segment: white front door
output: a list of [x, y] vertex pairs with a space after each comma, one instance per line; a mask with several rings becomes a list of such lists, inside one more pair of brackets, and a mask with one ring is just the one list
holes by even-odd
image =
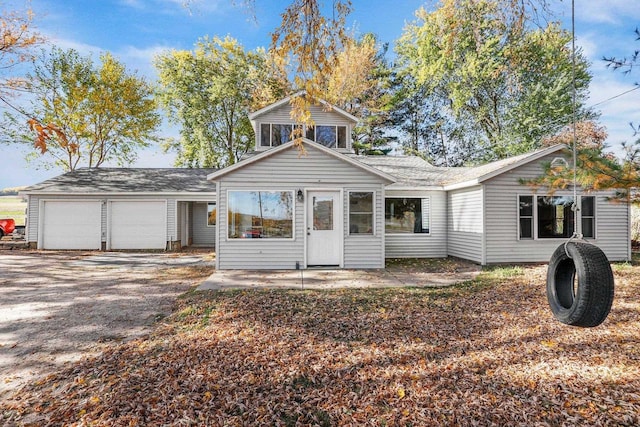
[[337, 191], [308, 191], [307, 196], [307, 266], [337, 266], [341, 265], [343, 229], [342, 224], [342, 208], [341, 193]]

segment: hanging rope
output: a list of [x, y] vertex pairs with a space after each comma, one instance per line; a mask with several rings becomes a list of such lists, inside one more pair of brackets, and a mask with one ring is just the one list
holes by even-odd
[[575, 36], [575, 0], [572, 0], [571, 7], [571, 23], [572, 45], [572, 125], [572, 156], [573, 178], [573, 201], [572, 206], [574, 230], [572, 235], [565, 244], [565, 252], [568, 257], [571, 258], [566, 246], [574, 239], [582, 240], [582, 234], [578, 230], [578, 218], [579, 208], [577, 194], [577, 144], [576, 125], [577, 117], [576, 108], [577, 100], [576, 77], [576, 59]]

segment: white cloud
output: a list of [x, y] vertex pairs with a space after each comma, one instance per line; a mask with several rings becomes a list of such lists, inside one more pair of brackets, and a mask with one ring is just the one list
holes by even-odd
[[638, 20], [640, 17], [640, 8], [637, 1], [631, 0], [608, 0], [606, 1], [584, 1], [576, 6], [576, 19], [587, 22], [610, 24], [619, 24], [627, 20]]

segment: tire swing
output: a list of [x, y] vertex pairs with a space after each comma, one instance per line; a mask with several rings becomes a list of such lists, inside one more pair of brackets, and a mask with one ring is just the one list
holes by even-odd
[[550, 260], [547, 275], [547, 284], [546, 288], [548, 303], [555, 318], [564, 324], [582, 327], [594, 327], [599, 325], [605, 320], [609, 313], [612, 305], [614, 294], [614, 281], [612, 269], [606, 256], [602, 250], [593, 244], [580, 240], [570, 240], [556, 249]]
[[609, 262], [603, 251], [596, 246], [584, 240], [582, 234], [577, 231], [578, 224], [577, 181], [576, 169], [577, 165], [576, 143], [575, 84], [575, 41], [574, 0], [572, 0], [572, 7], [573, 87], [573, 197], [574, 231], [573, 236], [565, 243], [559, 246], [552, 255], [548, 266], [546, 290], [548, 302], [554, 317], [562, 323], [573, 326], [584, 327], [594, 327], [600, 325], [606, 318], [610, 311], [614, 296], [614, 276]]

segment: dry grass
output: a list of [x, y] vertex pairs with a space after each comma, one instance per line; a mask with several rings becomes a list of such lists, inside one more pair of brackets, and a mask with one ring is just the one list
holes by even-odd
[[15, 220], [16, 225], [25, 225], [25, 210], [27, 206], [26, 202], [19, 196], [0, 196], [0, 219], [11, 218]]
[[3, 411], [6, 423], [45, 425], [403, 425], [640, 425], [640, 273], [640, 267], [633, 264], [616, 265], [616, 298], [609, 319], [597, 329], [583, 329], [564, 326], [552, 318], [546, 302], [544, 283], [545, 266], [505, 267], [486, 270], [475, 281], [446, 289], [399, 289], [316, 291], [252, 291], [189, 293], [181, 298], [176, 312], [148, 338], [112, 347], [97, 358], [84, 360], [21, 391]]

